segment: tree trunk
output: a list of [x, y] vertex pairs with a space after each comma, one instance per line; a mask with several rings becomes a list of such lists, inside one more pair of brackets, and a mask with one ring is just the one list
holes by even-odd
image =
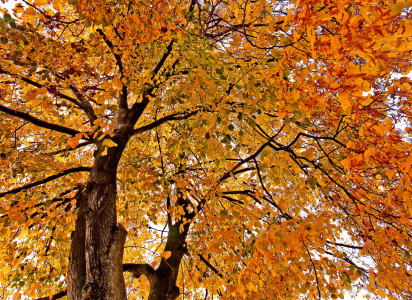
[[188, 253], [186, 245], [186, 239], [190, 226], [190, 222], [183, 225], [183, 223], [179, 221], [172, 225], [169, 225], [169, 233], [164, 251], [171, 251], [171, 256], [165, 260], [163, 258], [159, 266], [155, 271], [155, 279], [150, 284], [150, 291], [148, 300], [175, 300], [180, 294], [180, 289], [176, 286], [181, 261], [184, 255]]
[[86, 277], [85, 245], [85, 221], [86, 203], [86, 199], [84, 199], [83, 191], [81, 191], [79, 197], [77, 197], [77, 202], [76, 206], [77, 210], [77, 218], [75, 224], [75, 230], [76, 231], [72, 232], [70, 249], [68, 270], [67, 277], [67, 299], [80, 300], [81, 296], [82, 289], [85, 283]]
[[123, 274], [123, 253], [127, 232], [123, 226], [117, 223], [116, 203], [117, 191], [116, 179], [118, 163], [130, 135], [119, 135], [117, 140], [118, 146], [107, 149], [107, 154], [103, 156], [104, 146], [99, 145], [95, 153], [95, 160], [90, 172], [86, 187], [82, 195], [72, 240], [69, 262], [68, 277], [68, 299], [73, 300], [126, 300], [126, 291]]
[[116, 176], [117, 162], [111, 162], [112, 158], [99, 156], [95, 162], [90, 174], [88, 185], [86, 190], [88, 203], [86, 218], [85, 250], [86, 256], [86, 281], [82, 293], [82, 300], [102, 299], [113, 300], [125, 300], [126, 294], [122, 272], [123, 254], [123, 248], [126, 236], [126, 231], [121, 225], [117, 224], [116, 205], [116, 197], [117, 193], [116, 180]]

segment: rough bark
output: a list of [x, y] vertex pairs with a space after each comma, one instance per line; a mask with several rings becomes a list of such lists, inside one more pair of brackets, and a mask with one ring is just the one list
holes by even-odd
[[118, 163], [133, 130], [133, 125], [125, 125], [112, 139], [118, 145], [107, 149], [107, 154], [102, 156], [105, 146], [97, 145], [94, 163], [91, 169], [85, 190], [82, 195], [82, 200], [78, 212], [75, 231], [72, 237], [68, 275], [68, 300], [126, 300], [126, 292], [123, 274], [123, 253], [127, 232], [123, 226], [117, 223], [116, 205], [117, 189], [116, 180]]
[[69, 262], [67, 276], [67, 299], [80, 300], [81, 298], [81, 292], [83, 287], [85, 283], [86, 275], [85, 246], [85, 215], [86, 201], [81, 193], [77, 199], [77, 218], [75, 224], [75, 230], [72, 234], [71, 239], [71, 244], [69, 258]]

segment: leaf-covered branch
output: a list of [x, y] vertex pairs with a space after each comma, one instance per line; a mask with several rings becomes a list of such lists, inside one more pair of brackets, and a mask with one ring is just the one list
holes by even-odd
[[181, 113], [174, 114], [167, 116], [161, 118], [147, 125], [145, 125], [134, 130], [133, 135], [136, 135], [155, 128], [169, 121], [176, 120], [185, 120], [201, 111], [200, 109], [193, 111], [185, 114]]
[[27, 113], [21, 112], [7, 107], [0, 104], [0, 111], [7, 114], [27, 121], [39, 127], [67, 134], [73, 136], [78, 135], [76, 134], [82, 133], [81, 132], [74, 129], [63, 126], [56, 124], [47, 122], [39, 119]]
[[55, 175], [50, 176], [38, 181], [33, 182], [11, 190], [4, 192], [0, 193], [0, 198], [6, 196], [4, 195], [12, 194], [16, 194], [24, 190], [32, 188], [49, 182], [57, 179], [66, 175], [79, 172], [89, 172], [91, 168], [87, 167], [77, 167], [69, 169]]

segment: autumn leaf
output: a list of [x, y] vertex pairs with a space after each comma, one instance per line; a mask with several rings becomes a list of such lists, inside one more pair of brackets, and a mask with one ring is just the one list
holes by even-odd
[[104, 139], [102, 143], [103, 146], [111, 147], [115, 147], [118, 145], [110, 139]]
[[412, 293], [406, 281], [410, 276], [412, 202], [411, 197], [412, 135], [411, 90], [412, 26], [409, 14], [412, 1], [231, 1], [178, 1], [174, 0], [114, 2], [67, 0], [35, 0], [4, 10], [0, 24], [0, 164], [2, 171], [0, 186], [0, 264], [4, 271], [0, 275], [1, 296], [6, 299], [80, 298], [86, 289], [89, 299], [157, 299], [174, 300], [183, 297], [193, 299], [326, 299], [367, 296], [402, 299]]
[[171, 255], [171, 251], [165, 251], [161, 253], [160, 256], [165, 259], [168, 259]]

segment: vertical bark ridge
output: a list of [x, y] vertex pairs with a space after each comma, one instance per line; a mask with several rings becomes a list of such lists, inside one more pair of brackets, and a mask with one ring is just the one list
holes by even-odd
[[72, 234], [71, 239], [71, 243], [67, 276], [67, 298], [71, 300], [80, 300], [82, 296], [82, 290], [85, 283], [86, 277], [85, 243], [85, 222], [86, 218], [85, 214], [86, 210], [86, 201], [82, 192], [79, 192], [77, 199], [77, 218], [75, 222], [75, 230]]

